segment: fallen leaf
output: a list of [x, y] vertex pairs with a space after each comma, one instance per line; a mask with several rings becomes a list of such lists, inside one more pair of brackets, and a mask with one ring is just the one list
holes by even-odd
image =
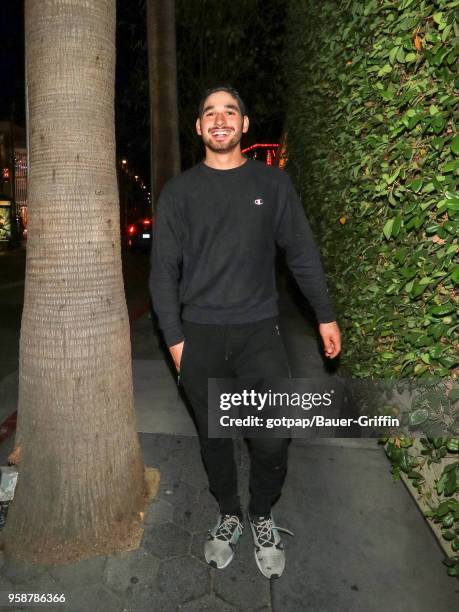
[[22, 454], [22, 446], [17, 446], [8, 457], [8, 463], [12, 465], [17, 465], [21, 462]]

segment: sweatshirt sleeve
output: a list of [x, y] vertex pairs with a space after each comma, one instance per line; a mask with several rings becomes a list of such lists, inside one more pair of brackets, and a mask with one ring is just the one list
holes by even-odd
[[285, 251], [287, 264], [295, 278], [303, 295], [307, 298], [314, 310], [319, 323], [335, 322], [336, 318], [330, 299], [319, 252], [314, 239], [310, 225], [307, 219], [301, 203], [290, 178], [285, 173], [285, 182], [280, 188], [279, 196], [280, 202], [280, 217], [277, 228], [276, 239], [279, 246]]
[[150, 289], [153, 307], [159, 319], [159, 324], [168, 347], [175, 345], [184, 339], [181, 323], [180, 314], [179, 283], [181, 271], [182, 255], [182, 242], [180, 236], [180, 224], [175, 202], [169, 193], [169, 189], [165, 186], [158, 201], [152, 244], [151, 260]]

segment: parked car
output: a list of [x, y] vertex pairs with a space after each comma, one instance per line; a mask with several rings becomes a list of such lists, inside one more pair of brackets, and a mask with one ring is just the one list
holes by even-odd
[[154, 222], [153, 218], [143, 218], [129, 225], [126, 232], [127, 236], [127, 243], [129, 248], [133, 251], [146, 251], [151, 249], [152, 239], [152, 233]]

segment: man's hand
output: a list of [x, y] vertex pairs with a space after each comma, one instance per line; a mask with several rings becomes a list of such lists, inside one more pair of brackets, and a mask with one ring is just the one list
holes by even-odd
[[340, 353], [341, 349], [341, 336], [339, 328], [337, 323], [338, 322], [334, 321], [329, 323], [323, 323], [319, 324], [319, 332], [323, 341], [325, 356], [330, 359], [334, 358]]
[[180, 367], [182, 356], [183, 349], [184, 345], [184, 341], [170, 347], [169, 348], [170, 353], [174, 362], [177, 372], [180, 372]]

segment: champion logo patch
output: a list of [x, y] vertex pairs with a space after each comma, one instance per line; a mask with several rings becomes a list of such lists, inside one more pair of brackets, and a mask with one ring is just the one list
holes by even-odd
[[254, 202], [255, 205], [259, 206], [263, 204], [263, 199], [259, 198], [257, 199], [255, 199]]

